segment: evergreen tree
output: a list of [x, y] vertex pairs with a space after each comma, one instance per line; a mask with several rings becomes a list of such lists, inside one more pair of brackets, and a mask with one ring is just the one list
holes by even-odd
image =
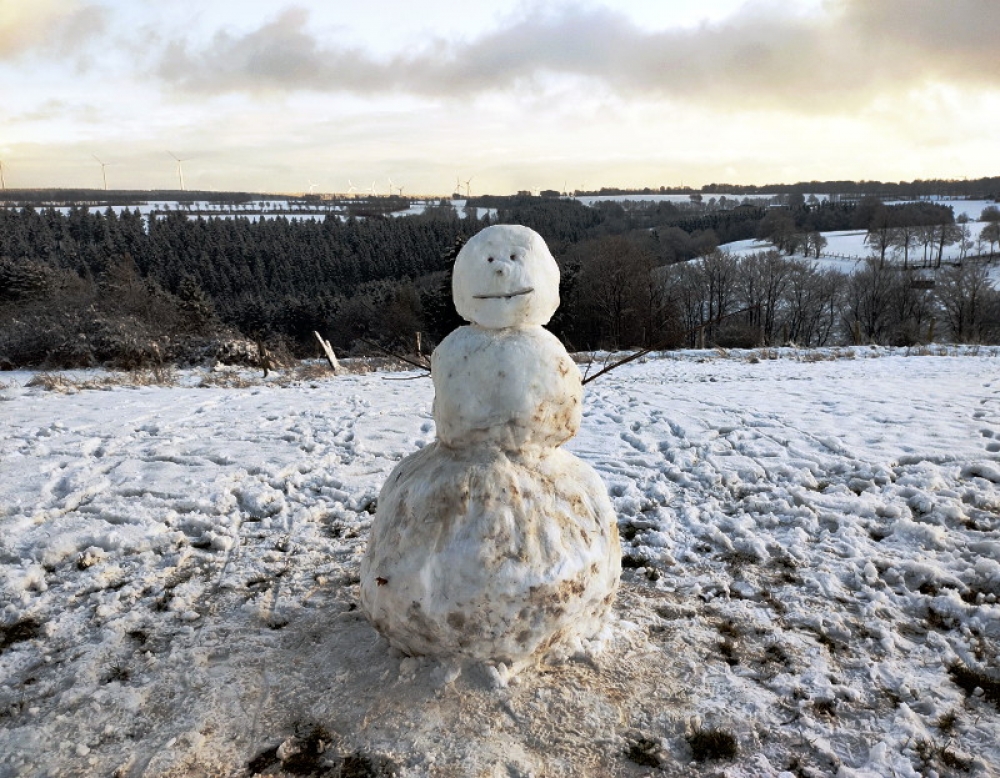
[[178, 306], [182, 314], [185, 326], [190, 332], [198, 334], [206, 334], [215, 326], [216, 320], [213, 304], [192, 275], [185, 275], [181, 281], [177, 294], [179, 302]]

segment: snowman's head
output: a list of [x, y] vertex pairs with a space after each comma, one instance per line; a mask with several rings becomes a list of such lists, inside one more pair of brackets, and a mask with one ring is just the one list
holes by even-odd
[[546, 324], [559, 306], [559, 270], [542, 237], [529, 228], [518, 225], [496, 225], [485, 228], [470, 239], [461, 250], [455, 261], [452, 289], [456, 310], [465, 320], [486, 328], [501, 328]]

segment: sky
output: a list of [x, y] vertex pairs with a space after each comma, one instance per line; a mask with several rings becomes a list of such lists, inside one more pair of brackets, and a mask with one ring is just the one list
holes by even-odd
[[400, 190], [405, 194], [507, 194], [522, 190], [582, 190], [847, 179], [891, 181], [1000, 175], [1000, 1], [984, 0], [647, 0], [544, 2], [537, 0], [289, 0], [0, 0], [0, 160], [5, 188], [85, 187], [139, 189], [188, 189], [334, 193]]

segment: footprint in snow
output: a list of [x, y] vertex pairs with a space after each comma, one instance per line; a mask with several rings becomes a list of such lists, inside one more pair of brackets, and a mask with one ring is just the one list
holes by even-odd
[[91, 438], [85, 441], [84, 441], [81, 447], [81, 453], [85, 456], [99, 458], [105, 455], [105, 451], [103, 445], [104, 441], [99, 438]]
[[649, 446], [636, 435], [626, 432], [622, 432], [620, 435], [621, 439], [630, 445], [635, 450], [645, 453], [649, 451]]

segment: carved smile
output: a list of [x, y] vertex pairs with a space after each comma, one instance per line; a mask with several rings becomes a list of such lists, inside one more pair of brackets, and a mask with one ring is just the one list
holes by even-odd
[[507, 294], [483, 295], [473, 295], [474, 299], [509, 299], [528, 294], [534, 291], [533, 288], [528, 288]]

